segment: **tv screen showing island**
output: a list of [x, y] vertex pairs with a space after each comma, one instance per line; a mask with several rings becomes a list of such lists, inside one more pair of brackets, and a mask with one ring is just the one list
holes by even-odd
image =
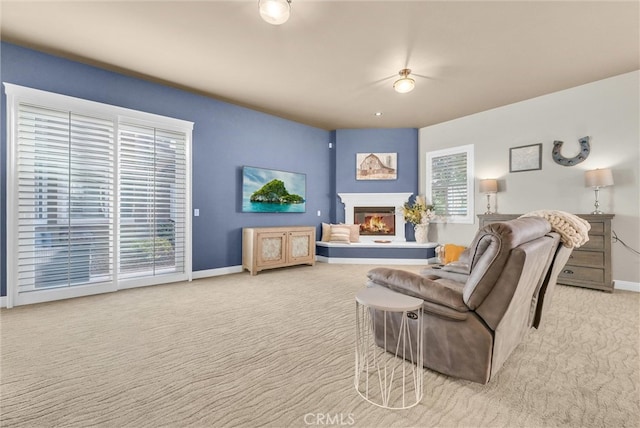
[[244, 166], [242, 183], [243, 189], [242, 212], [303, 213], [306, 209], [306, 174], [290, 172], [254, 167]]

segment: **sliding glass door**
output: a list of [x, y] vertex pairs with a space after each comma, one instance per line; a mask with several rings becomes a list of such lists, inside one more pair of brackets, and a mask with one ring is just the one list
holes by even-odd
[[100, 293], [125, 288], [190, 279], [190, 151], [191, 123], [12, 85], [6, 84], [7, 93], [9, 141], [8, 172], [8, 306]]
[[113, 243], [114, 145], [114, 125], [109, 120], [22, 103], [18, 107], [18, 142], [17, 146], [18, 170], [18, 218], [17, 287], [19, 293], [28, 293], [39, 290], [89, 285], [101, 285], [104, 290], [113, 288], [113, 267], [111, 250]]
[[119, 134], [120, 146], [119, 159], [120, 167], [119, 266], [118, 271], [122, 280], [143, 277], [185, 273], [185, 210], [187, 201], [186, 188], [186, 167], [185, 134], [161, 129], [129, 124], [121, 124]]

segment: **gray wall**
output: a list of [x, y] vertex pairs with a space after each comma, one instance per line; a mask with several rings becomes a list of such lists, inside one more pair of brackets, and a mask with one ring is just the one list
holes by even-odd
[[[497, 212], [507, 214], [523, 213], [540, 209], [553, 209], [576, 213], [590, 213], [594, 208], [594, 191], [584, 186], [584, 171], [598, 168], [612, 168], [615, 184], [600, 191], [600, 210], [614, 214], [613, 227], [619, 237], [637, 251], [640, 247], [640, 143], [640, 110], [638, 102], [640, 72], [636, 71], [596, 82], [424, 128], [419, 130], [420, 192], [425, 192], [425, 159], [427, 151], [473, 143], [475, 147], [475, 192], [480, 179], [495, 178], [499, 180], [499, 192], [497, 196]], [[509, 148], [542, 142], [542, 170], [509, 173]], [[613, 245], [613, 276], [616, 281], [640, 282], [640, 257], [618, 243]], [[474, 225], [440, 224], [430, 229], [430, 239], [443, 243], [467, 244], [478, 228], [477, 217]], [[585, 161], [572, 167], [560, 166], [553, 161], [551, 155], [554, 140], [564, 141], [562, 155], [570, 158], [579, 152], [578, 138], [591, 136], [591, 153]], [[480, 214], [486, 211], [486, 196], [475, 193], [475, 213]]]

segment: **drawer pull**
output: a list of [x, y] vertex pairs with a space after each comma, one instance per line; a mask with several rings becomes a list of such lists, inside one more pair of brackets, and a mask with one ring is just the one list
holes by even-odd
[[567, 274], [574, 274], [574, 272], [572, 270], [566, 269], [562, 271], [562, 273]]

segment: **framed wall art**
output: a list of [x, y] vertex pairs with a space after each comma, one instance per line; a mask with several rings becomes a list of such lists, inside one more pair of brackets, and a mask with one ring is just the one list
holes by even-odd
[[536, 170], [541, 170], [542, 150], [542, 144], [535, 144], [531, 145], [510, 148], [509, 155], [509, 172], [518, 172]]
[[301, 213], [306, 212], [306, 175], [301, 173], [289, 172], [263, 168], [244, 166], [242, 172], [242, 212]]
[[356, 153], [356, 180], [393, 180], [397, 179], [397, 153]]

